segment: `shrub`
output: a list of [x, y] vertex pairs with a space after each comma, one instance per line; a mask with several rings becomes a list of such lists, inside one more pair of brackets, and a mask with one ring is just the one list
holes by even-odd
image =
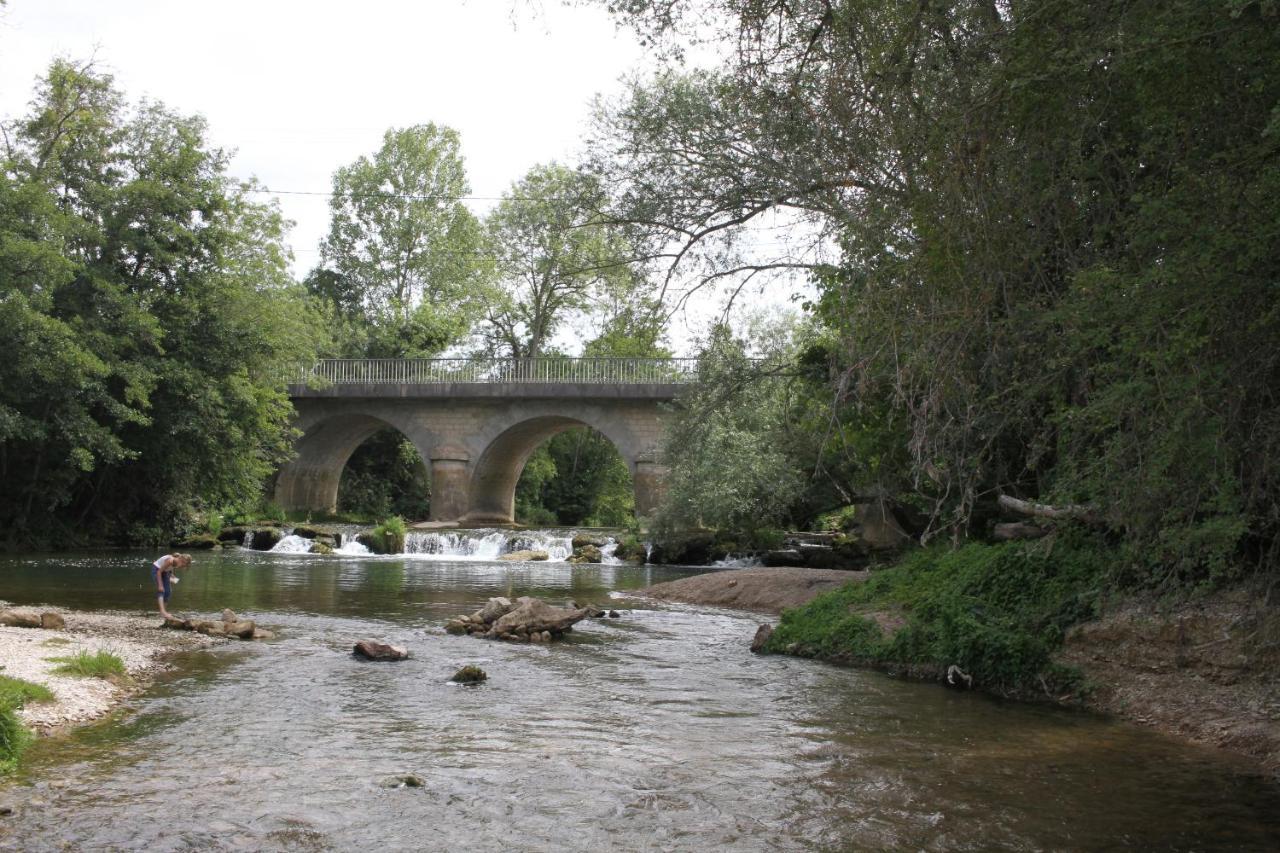
[[384, 520], [374, 527], [372, 535], [382, 546], [381, 553], [403, 553], [405, 539], [407, 532], [407, 527], [404, 519], [398, 516], [393, 516]]

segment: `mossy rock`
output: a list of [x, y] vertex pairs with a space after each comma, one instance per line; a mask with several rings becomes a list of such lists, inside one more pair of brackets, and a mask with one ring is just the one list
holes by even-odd
[[230, 542], [238, 545], [244, 542], [246, 535], [252, 533], [252, 528], [241, 525], [237, 525], [223, 528], [217, 535], [217, 539], [224, 544]]
[[454, 674], [450, 680], [455, 683], [462, 684], [478, 684], [487, 680], [487, 673], [476, 665], [466, 665], [461, 668]]
[[271, 527], [254, 529], [251, 542], [252, 549], [260, 551], [268, 551], [275, 547], [283, 538], [284, 534], [279, 528]]
[[198, 534], [176, 540], [171, 543], [173, 547], [186, 550], [210, 550], [220, 548], [221, 544], [220, 540], [212, 534]]
[[384, 535], [380, 536], [372, 533], [362, 533], [357, 535], [356, 540], [374, 553], [382, 555], [404, 553], [404, 536]]
[[333, 548], [319, 541], [314, 541], [310, 547], [309, 552], [315, 554], [333, 554]]
[[577, 533], [571, 539], [572, 548], [576, 551], [588, 546], [600, 548], [605, 545], [607, 540], [602, 536], [584, 533]]

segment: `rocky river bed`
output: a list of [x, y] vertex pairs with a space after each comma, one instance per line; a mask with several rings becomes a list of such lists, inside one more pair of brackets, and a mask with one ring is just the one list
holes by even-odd
[[[1280, 845], [1280, 794], [1268, 778], [1229, 756], [1092, 714], [1013, 704], [804, 660], [754, 656], [746, 648], [759, 618], [739, 611], [639, 600], [626, 593], [698, 572], [673, 568], [291, 555], [228, 551], [199, 557], [170, 604], [176, 612], [214, 613], [228, 605], [278, 632], [274, 641], [226, 643], [177, 654], [174, 667], [105, 722], [38, 742], [20, 775], [0, 785], [0, 849], [351, 850], [487, 846], [577, 850], [1076, 849], [1267, 849]], [[148, 607], [144, 555], [0, 559], [6, 599], [87, 609]], [[523, 597], [618, 610], [618, 618], [584, 619], [555, 644], [485, 642], [444, 632], [447, 619], [482, 608], [490, 597]], [[378, 664], [353, 657], [352, 643], [372, 637], [410, 650], [406, 660]], [[481, 667], [489, 678], [471, 687], [449, 681], [467, 663]]]

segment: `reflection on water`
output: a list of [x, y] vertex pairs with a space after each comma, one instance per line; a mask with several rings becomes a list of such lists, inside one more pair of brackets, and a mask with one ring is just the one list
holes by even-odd
[[[1017, 705], [804, 661], [751, 655], [746, 649], [755, 621], [734, 614], [615, 600], [609, 594], [678, 576], [680, 569], [269, 556], [243, 552], [201, 556], [175, 593], [177, 608], [210, 612], [228, 605], [282, 631], [278, 642], [224, 646], [183, 659], [181, 672], [154, 687], [115, 722], [38, 745], [20, 788], [3, 795], [38, 802], [0, 821], [0, 848], [331, 849], [474, 848], [673, 850], [947, 849], [1268, 848], [1280, 843], [1280, 797], [1271, 785], [1222, 755], [1085, 715]], [[0, 564], [2, 598], [138, 610], [149, 605], [145, 554], [105, 558], [12, 560]], [[496, 593], [634, 606], [619, 619], [582, 623], [568, 641], [550, 647], [501, 644], [444, 635], [438, 625]], [[406, 643], [415, 657], [390, 666], [361, 663], [348, 654], [353, 640], [366, 636]], [[482, 665], [491, 679], [477, 689], [449, 685], [448, 676], [464, 662]], [[386, 778], [409, 772], [426, 779], [425, 788], [385, 788]]]

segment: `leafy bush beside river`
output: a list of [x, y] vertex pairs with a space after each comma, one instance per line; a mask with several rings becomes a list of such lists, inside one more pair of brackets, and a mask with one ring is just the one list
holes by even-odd
[[1078, 688], [1076, 674], [1053, 664], [1051, 658], [1070, 626], [1095, 616], [1118, 554], [1097, 538], [1078, 535], [1028, 543], [970, 544], [955, 550], [945, 544], [915, 551], [892, 567], [875, 573], [867, 580], [821, 595], [806, 606], [785, 612], [768, 645], [769, 650], [923, 673], [940, 672], [955, 663], [984, 688], [1007, 695]]

